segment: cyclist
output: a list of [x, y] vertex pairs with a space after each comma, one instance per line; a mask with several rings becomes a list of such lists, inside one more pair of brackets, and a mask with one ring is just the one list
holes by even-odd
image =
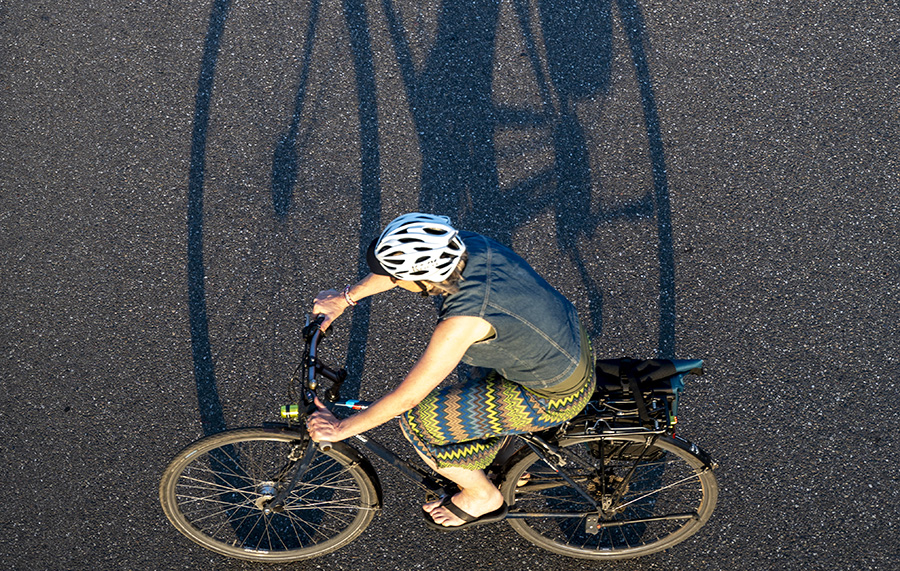
[[[514, 251], [484, 236], [454, 229], [447, 217], [412, 212], [394, 219], [368, 249], [367, 260], [371, 273], [353, 286], [320, 292], [315, 299], [313, 312], [324, 315], [323, 329], [359, 300], [397, 287], [439, 297], [439, 319], [424, 353], [399, 385], [362, 412], [339, 421], [318, 401], [319, 410], [309, 418], [308, 427], [313, 440], [339, 441], [374, 428], [399, 415], [402, 430], [428, 465], [458, 485], [459, 493], [422, 506], [428, 526], [447, 531], [502, 520], [509, 511], [502, 496], [483, 471], [500, 451], [505, 435], [543, 430], [571, 419], [586, 405], [594, 389], [594, 362], [590, 343], [572, 304], [543, 279]], [[461, 362], [491, 371], [455, 384], [439, 387]]]

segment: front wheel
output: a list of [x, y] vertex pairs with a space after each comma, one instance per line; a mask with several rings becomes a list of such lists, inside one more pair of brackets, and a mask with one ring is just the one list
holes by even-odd
[[521, 535], [538, 546], [558, 554], [585, 559], [623, 559], [647, 555], [673, 546], [697, 532], [711, 516], [717, 501], [718, 487], [710, 466], [691, 451], [690, 444], [665, 436], [656, 437], [644, 435], [598, 436], [572, 437], [558, 443], [565, 461], [563, 469], [594, 502], [596, 507], [527, 447], [512, 459], [501, 488], [508, 503], [514, 506], [507, 521]]
[[370, 523], [379, 504], [376, 484], [366, 470], [367, 463], [349, 446], [337, 442], [328, 452], [317, 452], [304, 476], [288, 495], [281, 509], [267, 511], [268, 503], [281, 488], [289, 483], [305, 446], [298, 433], [282, 429], [249, 428], [227, 431], [200, 439], [182, 450], [165, 469], [160, 486], [160, 500], [167, 519], [183, 534], [203, 547], [227, 556], [243, 559], [273, 562], [306, 559], [334, 551], [357, 537]]

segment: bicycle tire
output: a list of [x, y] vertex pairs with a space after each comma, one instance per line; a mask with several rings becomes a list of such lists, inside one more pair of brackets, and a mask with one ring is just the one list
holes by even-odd
[[[641, 453], [648, 435], [598, 436], [569, 437], [559, 442], [566, 454], [573, 454], [591, 467], [581, 465], [571, 456], [563, 469], [592, 496], [599, 506], [614, 500], [613, 494], [603, 492], [602, 487], [620, 483], [634, 467], [633, 475], [620, 500], [603, 515], [530, 449], [526, 447], [510, 460], [501, 488], [508, 504], [514, 506], [507, 521], [514, 530], [537, 546], [558, 554], [582, 559], [613, 560], [643, 556], [669, 548], [696, 533], [709, 519], [717, 503], [718, 486], [710, 464], [691, 452], [691, 444], [666, 436], [658, 437], [652, 447]], [[606, 458], [605, 469], [598, 457], [601, 444]]]
[[160, 485], [160, 500], [166, 516], [178, 531], [199, 545], [225, 556], [254, 561], [280, 562], [306, 559], [326, 554], [342, 547], [362, 533], [372, 520], [380, 505], [380, 488], [369, 464], [352, 447], [336, 442], [328, 452], [318, 451], [305, 475], [287, 497], [282, 511], [264, 514], [262, 504], [275, 494], [277, 473], [290, 463], [288, 455], [296, 446], [305, 447], [298, 432], [276, 428], [247, 428], [227, 431], [199, 439], [179, 452], [165, 470]]

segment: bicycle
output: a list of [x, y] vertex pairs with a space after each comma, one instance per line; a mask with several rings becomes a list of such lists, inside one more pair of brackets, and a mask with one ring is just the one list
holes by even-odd
[[[561, 555], [587, 559], [622, 559], [646, 555], [677, 545], [698, 531], [709, 519], [717, 502], [716, 464], [699, 447], [674, 435], [678, 402], [687, 373], [702, 374], [702, 360], [639, 361], [618, 359], [597, 362], [597, 390], [585, 410], [572, 420], [545, 432], [510, 436], [504, 451], [486, 472], [497, 484], [510, 508], [506, 520], [513, 529], [535, 545]], [[383, 493], [378, 475], [370, 461], [348, 442], [314, 443], [306, 432], [304, 419], [316, 409], [312, 403], [322, 379], [333, 383], [324, 397], [333, 410], [362, 410], [370, 403], [337, 398], [347, 373], [320, 363], [317, 350], [324, 333], [307, 317], [304, 354], [289, 383], [290, 404], [280, 409], [284, 422], [230, 430], [201, 438], [180, 451], [166, 468], [160, 484], [160, 500], [166, 516], [178, 531], [203, 547], [232, 558], [274, 562], [307, 559], [335, 551], [359, 537], [381, 509]], [[452, 495], [457, 490], [452, 482], [405, 460], [366, 434], [351, 438], [353, 443], [383, 459], [426, 492], [428, 500]], [[297, 396], [293, 387], [303, 379]]]

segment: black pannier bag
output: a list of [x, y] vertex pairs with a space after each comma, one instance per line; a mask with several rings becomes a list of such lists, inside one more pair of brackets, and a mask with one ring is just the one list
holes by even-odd
[[640, 360], [629, 358], [598, 360], [596, 364], [597, 386], [595, 392], [595, 398], [604, 400], [633, 401], [642, 423], [647, 426], [654, 424], [646, 404], [654, 398], [664, 398], [668, 405], [668, 423], [674, 424], [677, 411], [678, 398], [684, 387], [683, 378], [687, 373], [702, 374], [702, 360], [674, 360], [662, 359]]

